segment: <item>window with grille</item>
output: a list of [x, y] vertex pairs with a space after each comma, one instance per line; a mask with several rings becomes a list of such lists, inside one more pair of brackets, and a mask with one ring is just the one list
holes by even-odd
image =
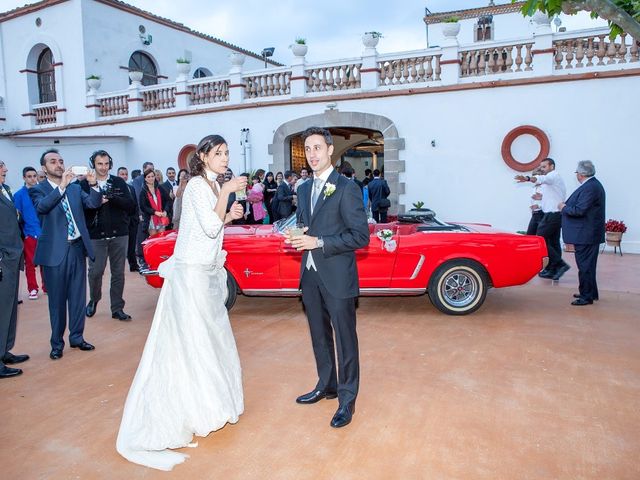
[[157, 69], [153, 61], [150, 56], [143, 52], [136, 51], [131, 56], [129, 60], [129, 71], [138, 71], [143, 72], [142, 85], [154, 85], [158, 83], [158, 78]]
[[54, 62], [52, 53], [50, 49], [47, 48], [43, 50], [38, 59], [37, 66], [37, 73], [39, 96], [39, 102], [41, 103], [56, 102], [55, 75], [53, 64]]
[[198, 67], [194, 72], [193, 77], [194, 79], [208, 77], [212, 76], [212, 73], [207, 69], [203, 67]]

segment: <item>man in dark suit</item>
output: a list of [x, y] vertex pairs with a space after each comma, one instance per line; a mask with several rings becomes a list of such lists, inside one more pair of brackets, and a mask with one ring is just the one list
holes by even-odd
[[94, 255], [85, 220], [84, 208], [98, 209], [102, 205], [103, 196], [98, 188], [95, 171], [89, 170], [86, 175], [90, 188], [90, 193], [83, 192], [78, 183], [71, 183], [75, 176], [71, 168], [65, 171], [64, 162], [57, 150], [51, 148], [42, 154], [40, 161], [48, 179], [28, 190], [41, 221], [42, 231], [35, 253], [34, 263], [44, 267], [45, 282], [48, 289], [49, 311], [52, 330], [50, 359], [56, 360], [63, 356], [64, 343], [63, 336], [67, 322], [66, 313], [68, 304], [69, 318], [69, 342], [71, 347], [83, 350], [93, 350], [94, 346], [84, 340], [83, 334], [85, 321], [86, 289], [86, 255], [94, 261]]
[[581, 185], [569, 197], [566, 202], [558, 205], [562, 215], [562, 233], [564, 242], [575, 245], [575, 256], [579, 278], [579, 293], [574, 295], [575, 299], [571, 304], [578, 306], [590, 305], [599, 298], [596, 276], [596, 269], [599, 245], [605, 241], [605, 206], [606, 196], [603, 186], [595, 177], [595, 168], [592, 161], [579, 161], [576, 171], [577, 178]]
[[131, 209], [128, 213], [128, 240], [127, 257], [130, 269], [131, 272], [139, 271], [139, 268], [135, 253], [138, 227], [139, 223], [139, 213], [138, 200], [136, 196], [134, 187], [128, 183], [128, 179], [129, 175], [126, 167], [119, 167], [116, 174], [125, 182], [130, 195], [133, 199], [133, 205]]
[[279, 185], [276, 193], [278, 212], [278, 218], [286, 218], [293, 212], [293, 201], [296, 197], [293, 187], [296, 181], [296, 176], [294, 172], [288, 169], [284, 174], [284, 181]]
[[6, 365], [21, 363], [29, 359], [29, 355], [15, 355], [10, 352], [15, 343], [17, 316], [19, 273], [23, 262], [23, 246], [18, 219], [18, 215], [10, 189], [5, 184], [7, 169], [4, 162], [0, 159], [0, 223], [2, 230], [0, 237], [0, 356], [0, 378], [8, 378], [22, 374], [22, 369], [7, 367]]
[[383, 200], [388, 202], [387, 198], [391, 192], [386, 180], [380, 177], [381, 172], [376, 168], [373, 172], [374, 178], [368, 184], [369, 198], [371, 202], [371, 209], [374, 220], [379, 223], [387, 223], [387, 214], [389, 206], [384, 204]]
[[[359, 294], [359, 286], [355, 251], [369, 244], [369, 230], [358, 186], [332, 168], [333, 140], [328, 130], [312, 126], [303, 133], [307, 161], [314, 173], [314, 179], [299, 186], [297, 220], [305, 225], [304, 235], [292, 236], [291, 231], [287, 232], [287, 239], [298, 251], [304, 251], [301, 266], [301, 278], [302, 298], [308, 320], [319, 379], [314, 390], [297, 398], [297, 404], [312, 404], [324, 398], [339, 398], [339, 406], [329, 425], [336, 428], [345, 426], [351, 422], [359, 385], [359, 359], [356, 329], [356, 300]], [[334, 332], [337, 350], [334, 346]], [[338, 362], [336, 369], [336, 350]]]

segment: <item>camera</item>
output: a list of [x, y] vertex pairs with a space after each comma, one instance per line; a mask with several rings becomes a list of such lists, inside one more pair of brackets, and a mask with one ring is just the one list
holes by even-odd
[[101, 190], [103, 195], [106, 199], [110, 199], [116, 197], [114, 196], [118, 196], [119, 192], [117, 190], [109, 180], [102, 188]]

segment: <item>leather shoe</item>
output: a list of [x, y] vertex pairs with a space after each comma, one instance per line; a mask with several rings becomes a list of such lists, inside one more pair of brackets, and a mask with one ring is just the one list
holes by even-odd
[[317, 390], [313, 391], [300, 396], [296, 399], [296, 403], [303, 404], [312, 404], [317, 402], [322, 399], [333, 399], [337, 397], [337, 392], [329, 390], [325, 391]]
[[95, 348], [93, 345], [85, 341], [82, 341], [81, 343], [74, 345], [70, 345], [72, 349], [73, 348], [79, 348], [80, 350], [87, 351], [94, 350]]
[[570, 269], [569, 265], [565, 263], [559, 267], [558, 268], [552, 278], [552, 280], [557, 281]]
[[117, 319], [121, 321], [129, 321], [133, 318], [129, 315], [127, 314], [122, 310], [120, 310], [113, 313], [112, 314], [112, 318]]
[[140, 270], [138, 266], [136, 265], [131, 264], [130, 267], [130, 272], [138, 272]]
[[347, 425], [351, 422], [353, 414], [355, 413], [355, 406], [354, 402], [349, 403], [351, 404], [341, 405], [334, 415], [330, 423], [331, 427], [335, 428], [339, 428], [343, 427]]
[[7, 352], [2, 359], [3, 364], [16, 364], [21, 363], [26, 361], [30, 359], [29, 355], [24, 354], [20, 355], [15, 355], [11, 352]]
[[24, 372], [20, 369], [13, 368], [7, 367], [3, 365], [0, 369], [0, 378], [7, 378], [17, 376], [23, 373]]
[[52, 349], [50, 353], [50, 357], [52, 360], [56, 360], [62, 358], [63, 354], [62, 350], [58, 349]]
[[[579, 299], [580, 298], [581, 298], [580, 294], [573, 294], [573, 298]], [[593, 301], [597, 301], [600, 299], [598, 298], [593, 298]]]
[[88, 317], [92, 317], [95, 315], [97, 306], [97, 302], [89, 301], [89, 302], [86, 307], [86, 316]]
[[577, 299], [571, 302], [571, 305], [578, 306], [582, 306], [589, 305], [593, 304], [593, 301], [580, 298]]
[[539, 278], [552, 279], [555, 273], [554, 272], [547, 269], [545, 269], [538, 273]]

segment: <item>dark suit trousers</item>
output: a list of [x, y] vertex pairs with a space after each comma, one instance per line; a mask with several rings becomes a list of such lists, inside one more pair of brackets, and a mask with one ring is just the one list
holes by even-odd
[[539, 224], [544, 214], [541, 210], [537, 210], [532, 212], [531, 218], [526, 232], [527, 235], [536, 235]]
[[20, 269], [18, 260], [8, 261], [4, 260], [0, 260], [0, 266], [2, 269], [2, 281], [0, 281], [0, 358], [12, 349], [15, 343], [17, 319], [17, 310], [18, 292]]
[[89, 286], [89, 296], [90, 300], [96, 303], [102, 298], [102, 281], [108, 259], [109, 260], [111, 281], [110, 282], [110, 304], [112, 313], [123, 309], [125, 305], [123, 294], [125, 283], [125, 276], [124, 271], [128, 242], [128, 236], [121, 236], [108, 239], [91, 239], [96, 261], [89, 260], [88, 276]]
[[[358, 343], [356, 331], [356, 321], [355, 298], [349, 298], [343, 299], [332, 296], [324, 286], [317, 271], [305, 269], [301, 280], [302, 298], [308, 320], [319, 380], [316, 387], [319, 390], [337, 390], [340, 404], [346, 404], [355, 400], [358, 392], [359, 384], [359, 362]], [[336, 350], [334, 346], [334, 331], [337, 347], [338, 374], [336, 379]]]
[[52, 331], [51, 338], [51, 349], [63, 349], [65, 344], [63, 338], [67, 320], [67, 305], [69, 316], [69, 343], [75, 346], [84, 340], [83, 335], [85, 320], [86, 296], [86, 258], [83, 243], [79, 240], [69, 245], [67, 252], [61, 264], [54, 267], [44, 265], [44, 274], [48, 292], [49, 312]]
[[132, 266], [137, 267], [138, 265], [136, 257], [136, 245], [139, 222], [138, 217], [131, 217], [129, 225], [128, 246], [127, 255], [129, 266], [132, 267]]
[[545, 240], [548, 252], [549, 262], [547, 269], [550, 271], [554, 271], [564, 264], [561, 255], [560, 237], [561, 229], [561, 212], [550, 212], [544, 214], [538, 225], [537, 234], [538, 236], [542, 236]]
[[372, 215], [374, 219], [377, 223], [387, 223], [387, 217], [388, 209], [384, 209], [382, 210], [374, 210], [372, 211]]
[[596, 276], [596, 270], [599, 248], [599, 244], [575, 244], [575, 258], [578, 269], [579, 283], [579, 293], [581, 298], [587, 300], [594, 300], [599, 298]]

